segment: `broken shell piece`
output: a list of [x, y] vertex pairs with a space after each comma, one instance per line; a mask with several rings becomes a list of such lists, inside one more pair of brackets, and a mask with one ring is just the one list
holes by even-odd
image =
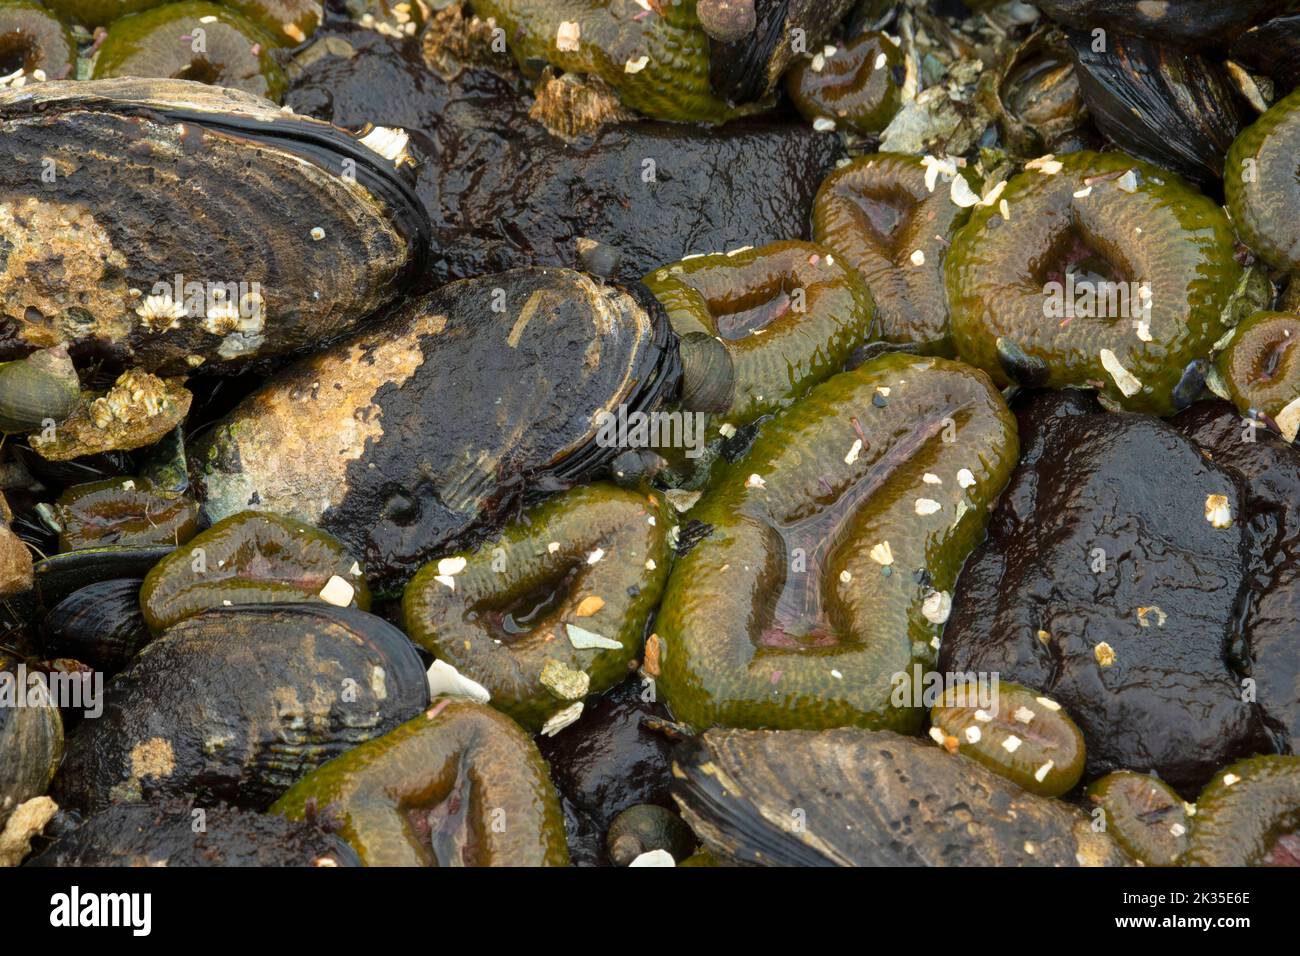
[[318, 595], [324, 602], [340, 607], [348, 607], [351, 603], [355, 594], [355, 588], [343, 578], [337, 575], [333, 575], [327, 581], [320, 591]]
[[540, 674], [539, 680], [553, 695], [562, 700], [580, 700], [586, 697], [590, 688], [590, 675], [583, 671], [570, 667], [563, 662], [549, 657], [543, 665]]
[[1211, 494], [1206, 497], [1204, 512], [1206, 520], [1215, 528], [1224, 529], [1232, 527], [1233, 521], [1230, 503], [1225, 495], [1219, 494]]
[[430, 696], [434, 697], [443, 696], [468, 699], [485, 705], [490, 702], [491, 696], [487, 689], [475, 681], [462, 675], [456, 668], [444, 661], [439, 660], [434, 662], [427, 672]]
[[1111, 349], [1100, 349], [1099, 356], [1102, 365], [1125, 397], [1131, 397], [1142, 390], [1142, 382], [1126, 369]]
[[952, 604], [951, 595], [945, 591], [932, 591], [924, 600], [921, 607], [923, 616], [933, 624], [942, 624], [946, 622], [951, 612]]
[[579, 701], [554, 714], [542, 727], [541, 733], [546, 736], [553, 736], [579, 719], [583, 711], [584, 703]]
[[617, 641], [611, 639], [573, 624], [565, 624], [568, 639], [575, 649], [622, 649], [622, 645]]

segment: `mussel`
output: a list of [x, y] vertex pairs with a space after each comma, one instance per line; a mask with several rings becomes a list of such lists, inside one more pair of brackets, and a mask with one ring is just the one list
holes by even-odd
[[404, 155], [404, 136], [380, 129], [361, 139], [324, 123], [285, 113], [255, 96], [187, 81], [122, 79], [50, 83], [0, 92], [0, 216], [7, 249], [0, 273], [0, 314], [17, 327], [16, 340], [27, 346], [88, 346], [149, 370], [175, 374], [282, 353], [336, 336], [397, 296], [418, 272], [427, 246], [429, 226], [421, 205], [396, 169]]
[[1047, 15], [1057, 21], [1080, 29], [1124, 32], [1163, 40], [1189, 47], [1198, 47], [1223, 43], [1235, 34], [1285, 7], [1285, 0], [1235, 0], [1227, 4], [1219, 0], [1059, 0], [1037, 0], [1036, 5]]
[[60, 804], [95, 811], [111, 803], [189, 794], [262, 810], [303, 774], [326, 761], [388, 731], [428, 706], [428, 684], [419, 656], [403, 633], [380, 619], [357, 610], [324, 605], [282, 604], [217, 608], [187, 619], [147, 646], [105, 689], [102, 717], [84, 722], [69, 737], [67, 754], [55, 786]]
[[47, 685], [35, 671], [29, 672], [22, 662], [0, 651], [0, 827], [15, 808], [26, 800], [44, 794], [59, 764], [64, 745], [62, 720]]
[[316, 525], [350, 545], [382, 587], [409, 576], [428, 557], [455, 550], [472, 530], [505, 513], [528, 490], [559, 489], [591, 477], [623, 450], [605, 436], [609, 420], [653, 411], [674, 395], [680, 374], [676, 341], [657, 303], [644, 291], [639, 297], [566, 269], [526, 269], [449, 284], [428, 297], [414, 299], [372, 330], [289, 368], [243, 402], [211, 431], [194, 452], [197, 492], [210, 519], [248, 509], [276, 511]]
[[1223, 176], [1223, 157], [1239, 132], [1254, 119], [1249, 105], [1221, 62], [1199, 53], [1189, 52], [1160, 41], [1114, 35], [1098, 46], [1089, 32], [1069, 31], [1078, 83], [1088, 110], [1101, 131], [1125, 151], [1173, 171], [1201, 185], [1213, 184]]
[[1107, 833], [1094, 831], [1087, 816], [1066, 803], [1030, 793], [969, 759], [918, 739], [889, 732], [844, 728], [819, 732], [711, 730], [684, 746], [674, 761], [674, 795], [689, 825], [718, 860], [738, 864], [776, 866], [854, 866], [1123, 865], [1129, 860]]

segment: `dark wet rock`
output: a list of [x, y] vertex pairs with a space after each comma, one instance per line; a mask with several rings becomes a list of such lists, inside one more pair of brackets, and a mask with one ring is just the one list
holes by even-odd
[[1256, 682], [1257, 700], [1280, 751], [1294, 754], [1300, 746], [1300, 450], [1259, 424], [1244, 418], [1227, 402], [1199, 403], [1173, 420], [1174, 426], [1208, 450], [1216, 463], [1240, 475], [1245, 482], [1253, 571], [1251, 596], [1243, 630], [1249, 649], [1249, 674]]
[[419, 39], [397, 40], [354, 27], [319, 32], [316, 41], [352, 55], [317, 55], [298, 75], [285, 101], [296, 110], [349, 127], [369, 122], [405, 128], [426, 160], [419, 173], [418, 192], [434, 222], [432, 279], [438, 282], [529, 265], [582, 266], [580, 238], [600, 242], [621, 254], [613, 277], [630, 281], [686, 255], [806, 237], [815, 190], [838, 156], [838, 139], [794, 120], [746, 120], [715, 128], [656, 122], [616, 123], [567, 144], [530, 117], [531, 94], [505, 58], [489, 67], [459, 60], [426, 41], [435, 70], [424, 60]]
[[1250, 541], [1242, 480], [1162, 421], [1133, 415], [1087, 413], [1079, 398], [1048, 393], [1030, 400], [1020, 412], [1024, 456], [993, 517], [988, 540], [973, 553], [962, 573], [940, 653], [940, 671], [999, 671], [1000, 677], [1042, 691], [1058, 701], [1085, 732], [1088, 780], [1118, 769], [1152, 771], [1189, 796], [1220, 766], [1240, 756], [1271, 749], [1258, 706], [1243, 699], [1237, 620], [1250, 580]]
[[310, 825], [221, 805], [206, 807], [180, 799], [157, 804], [134, 803], [112, 806], [88, 818], [82, 825], [65, 833], [38, 856], [27, 862], [29, 866], [114, 867], [118, 866], [237, 867], [361, 866], [355, 852], [340, 838]]
[[719, 862], [783, 866], [990, 866], [1125, 865], [1129, 860], [1106, 832], [1094, 832], [1088, 816], [1064, 802], [1032, 794], [963, 756], [952, 754], [926, 741], [889, 732], [843, 728], [817, 732], [712, 730], [684, 746], [674, 759], [674, 795], [689, 825]]
[[538, 737], [539, 748], [550, 765], [552, 776], [564, 804], [571, 858], [576, 865], [597, 865], [607, 862], [604, 843], [606, 830], [620, 812], [635, 805], [650, 803], [670, 808], [670, 754], [675, 743], [662, 733], [643, 725], [646, 719], [667, 719], [663, 706], [643, 698], [643, 683], [633, 676], [587, 707], [581, 719], [552, 737]]

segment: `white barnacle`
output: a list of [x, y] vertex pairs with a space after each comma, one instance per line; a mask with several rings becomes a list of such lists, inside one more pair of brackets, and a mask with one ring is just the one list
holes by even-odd
[[957, 481], [960, 488], [965, 489], [972, 486], [977, 482], [972, 471], [966, 468], [960, 468], [957, 473]]
[[826, 117], [819, 117], [814, 120], [813, 125], [814, 130], [821, 132], [830, 132], [836, 130], [836, 120]]
[[642, 55], [641, 57], [627, 60], [624, 65], [624, 72], [628, 74], [635, 74], [641, 72], [648, 64], [650, 60], [649, 55]]
[[375, 126], [359, 139], [360, 143], [397, 166], [413, 161], [408, 152], [409, 136], [405, 131], [399, 128]]
[[184, 303], [173, 300], [169, 294], [147, 296], [137, 307], [135, 311], [145, 325], [156, 330], [170, 328], [181, 318], [187, 314]]
[[325, 230], [319, 226], [315, 226], [310, 231], [310, 235], [313, 241], [320, 241], [324, 239], [326, 234]]
[[1094, 646], [1094, 656], [1100, 667], [1112, 667], [1116, 660], [1116, 656], [1115, 652], [1108, 642], [1103, 641]]
[[917, 249], [910, 254], [909, 259], [914, 266], [921, 266], [925, 264], [926, 258], [923, 250]]
[[764, 479], [759, 474], [750, 474], [745, 482], [745, 488], [756, 488], [760, 489], [765, 487], [766, 483]]

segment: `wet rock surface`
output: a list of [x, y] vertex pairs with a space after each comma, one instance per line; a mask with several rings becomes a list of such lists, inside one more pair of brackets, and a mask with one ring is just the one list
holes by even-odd
[[264, 815], [221, 805], [192, 807], [188, 801], [177, 800], [156, 804], [122, 804], [108, 808], [92, 816], [75, 829], [60, 836], [44, 851], [27, 862], [31, 866], [110, 866], [233, 867], [360, 866], [358, 856], [343, 840], [310, 825], [292, 822], [278, 816]]
[[1272, 749], [1258, 705], [1243, 699], [1241, 651], [1237, 620], [1249, 583], [1251, 538], [1246, 523], [1247, 496], [1240, 476], [1217, 463], [1166, 424], [1151, 418], [1091, 412], [1081, 396], [1047, 394], [1031, 399], [1019, 412], [1024, 456], [991, 521], [988, 540], [973, 552], [962, 574], [940, 653], [941, 671], [998, 671], [1001, 677], [1050, 694], [1072, 715], [1086, 736], [1088, 779], [1119, 769], [1155, 772], [1186, 795], [1193, 795], [1217, 768], [1239, 756]]
[[1173, 426], [1208, 450], [1215, 462], [1242, 477], [1246, 496], [1252, 572], [1248, 609], [1244, 617], [1244, 634], [1249, 653], [1245, 664], [1267, 727], [1279, 752], [1294, 753], [1300, 744], [1300, 450], [1257, 423], [1244, 418], [1225, 402], [1200, 403], [1173, 419]]
[[625, 809], [647, 803], [672, 808], [670, 758], [674, 741], [645, 722], [668, 719], [664, 706], [645, 699], [642, 680], [632, 677], [586, 707], [581, 721], [550, 737], [538, 737], [539, 748], [549, 765], [564, 808], [571, 858], [576, 865], [597, 865], [606, 862], [605, 833], [616, 816]]
[[593, 239], [621, 252], [615, 277], [630, 281], [683, 256], [807, 236], [809, 215], [816, 189], [839, 155], [838, 140], [791, 119], [743, 120], [714, 129], [659, 122], [618, 122], [567, 143], [530, 116], [531, 98], [506, 57], [496, 59], [468, 40], [452, 52], [444, 45], [399, 39], [340, 25], [317, 34], [320, 51], [296, 78], [284, 101], [297, 111], [352, 128], [368, 122], [405, 128], [424, 158], [416, 189], [434, 223], [430, 280], [434, 283], [527, 265], [579, 266], [578, 238]]

